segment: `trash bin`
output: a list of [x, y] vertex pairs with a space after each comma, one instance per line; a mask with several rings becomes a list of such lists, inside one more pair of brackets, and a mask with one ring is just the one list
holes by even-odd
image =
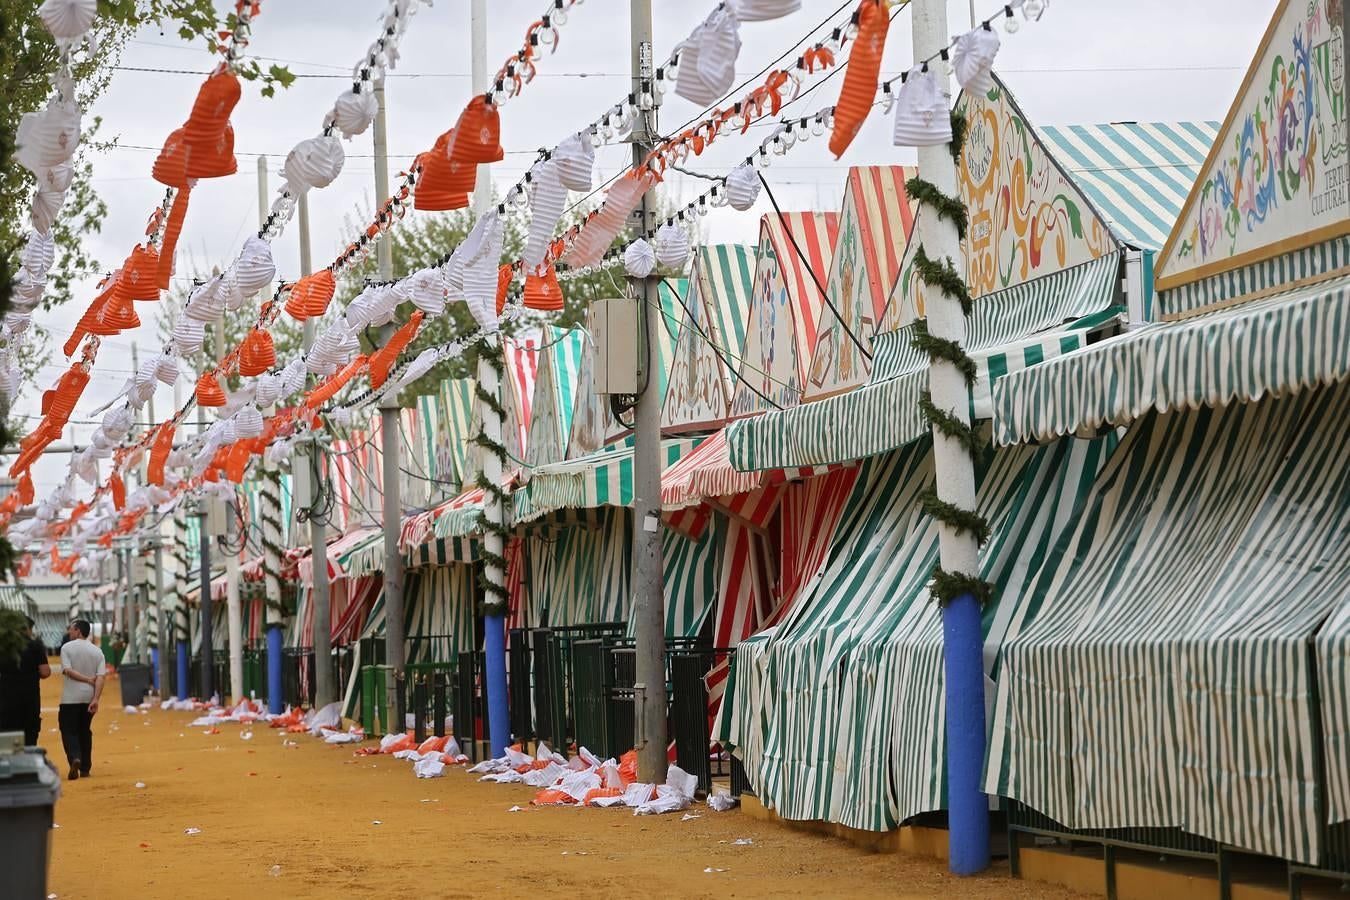
[[122, 706], [138, 706], [150, 689], [152, 677], [150, 667], [142, 664], [128, 664], [121, 667], [117, 672], [121, 687]]
[[47, 874], [50, 858], [50, 834], [52, 829], [54, 805], [60, 793], [60, 779], [57, 770], [47, 761], [45, 751], [34, 747], [24, 748], [22, 733], [0, 734], [0, 868], [7, 872], [5, 896], [21, 900], [42, 900], [47, 897]]

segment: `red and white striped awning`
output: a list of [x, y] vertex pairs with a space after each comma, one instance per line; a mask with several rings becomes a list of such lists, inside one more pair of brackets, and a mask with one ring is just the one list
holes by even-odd
[[661, 496], [663, 509], [669, 513], [702, 503], [712, 498], [751, 493], [761, 488], [818, 475], [841, 467], [837, 465], [763, 470], [748, 472], [737, 471], [731, 464], [725, 430], [719, 430], [665, 471], [662, 476]]

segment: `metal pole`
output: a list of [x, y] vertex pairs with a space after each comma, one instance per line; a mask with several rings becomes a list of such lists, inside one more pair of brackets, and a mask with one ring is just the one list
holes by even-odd
[[[384, 584], [386, 619], [386, 662], [393, 676], [387, 683], [389, 709], [397, 726], [390, 731], [402, 731], [404, 726], [404, 574], [402, 557], [398, 546], [401, 523], [399, 407], [397, 397], [391, 393], [380, 404], [383, 471], [381, 486], [383, 494]], [[389, 195], [386, 119], [384, 88], [382, 83], [376, 86], [378, 110], [374, 124], [375, 177], [377, 202], [382, 203]], [[385, 237], [377, 243], [378, 278], [389, 281], [393, 273], [391, 242]], [[381, 328], [381, 342], [387, 342], [397, 328], [391, 323]]]
[[[331, 656], [331, 626], [330, 601], [326, 552], [326, 528], [322, 517], [310, 514], [309, 524], [313, 576], [310, 597], [312, 611], [310, 645], [314, 648], [315, 704], [321, 709], [338, 698]], [[296, 466], [296, 496], [305, 497], [312, 512], [320, 500], [323, 467], [327, 464], [321, 453], [316, 434], [310, 439], [308, 465]], [[308, 198], [307, 191], [299, 197], [299, 234], [301, 274], [310, 274], [313, 270], [311, 251]], [[307, 353], [315, 341], [315, 321], [309, 318], [303, 326], [303, 347]], [[281, 690], [281, 670], [278, 651], [275, 684], [278, 697]], [[273, 670], [269, 667], [269, 682]]]
[[[487, 32], [487, 0], [471, 0], [471, 89], [476, 97], [486, 93], [488, 89]], [[482, 216], [487, 210], [491, 202], [492, 186], [490, 168], [486, 165], [478, 166], [473, 208], [476, 216]]]
[[[976, 597], [968, 593], [952, 598], [943, 609], [946, 745], [949, 821], [949, 870], [963, 876], [980, 872], [990, 864], [988, 797], [980, 790], [986, 743], [981, 607]], [[939, 498], [966, 511], [977, 508], [973, 460], [960, 443], [933, 427], [936, 485]], [[913, 55], [924, 60], [949, 44], [946, 0], [921, 0], [912, 5]], [[958, 368], [950, 362], [933, 357], [930, 364], [931, 402], [963, 423], [969, 424], [970, 392]], [[979, 547], [973, 535], [939, 523], [940, 561], [944, 571], [979, 577]], [[927, 326], [934, 337], [962, 344], [966, 336], [966, 321], [957, 300], [932, 285], [928, 287]], [[959, 197], [955, 167], [948, 144], [918, 148], [919, 172], [945, 196]], [[956, 227], [943, 217], [921, 217], [919, 239], [931, 259], [963, 259]], [[936, 73], [944, 92], [949, 81], [945, 66], [937, 66]]]
[[[638, 750], [639, 779], [646, 783], [663, 783], [667, 769], [667, 718], [665, 656], [665, 632], [660, 485], [661, 468], [660, 437], [661, 402], [654, 336], [658, 323], [654, 307], [655, 279], [648, 278], [635, 285], [640, 295], [639, 343], [646, 350], [642, 355], [642, 384], [635, 409], [633, 549], [633, 612], [636, 640], [636, 679], [635, 744]], [[630, 40], [634, 98], [655, 94], [648, 85], [653, 76], [651, 0], [631, 0]], [[631, 134], [634, 167], [640, 166], [649, 151], [657, 126], [657, 109], [639, 110], [639, 119]], [[641, 227], [644, 231], [652, 225], [655, 199], [649, 190], [641, 202]]]

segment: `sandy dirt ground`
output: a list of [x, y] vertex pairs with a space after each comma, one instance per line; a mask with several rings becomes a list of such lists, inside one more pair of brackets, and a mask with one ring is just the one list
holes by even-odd
[[[1057, 889], [1010, 879], [1005, 862], [980, 879], [956, 880], [935, 860], [865, 852], [834, 838], [801, 833], [735, 812], [716, 813], [699, 803], [690, 812], [699, 818], [683, 820], [680, 814], [640, 818], [623, 809], [530, 808], [512, 814], [512, 805], [528, 807], [534, 790], [523, 786], [484, 784], [457, 768], [438, 779], [418, 780], [406, 761], [353, 756], [353, 750], [258, 726], [247, 741], [238, 725], [222, 725], [218, 735], [187, 727], [194, 715], [178, 712], [124, 713], [115, 680], [95, 721], [93, 777], [64, 785], [56, 809], [49, 891], [62, 900], [128, 898], [408, 896], [421, 898], [485, 896], [689, 897], [846, 896], [1016, 898], [1072, 896]], [[45, 681], [42, 743], [65, 776], [56, 720], [60, 675]]]

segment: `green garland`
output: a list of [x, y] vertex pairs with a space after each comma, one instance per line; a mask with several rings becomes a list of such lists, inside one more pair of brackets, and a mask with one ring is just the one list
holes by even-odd
[[[488, 567], [505, 574], [507, 565], [506, 559], [482, 546], [478, 554], [485, 564], [478, 572], [478, 581], [483, 597], [481, 608], [485, 617], [504, 617], [509, 610], [510, 592], [506, 587], [487, 578]], [[479, 358], [486, 363], [498, 374], [498, 384], [506, 369], [500, 351], [485, 339], [479, 345]], [[475, 480], [478, 487], [483, 490], [488, 502], [503, 508], [508, 498], [500, 484], [494, 484], [480, 471]], [[488, 437], [485, 428], [471, 438], [471, 442], [493, 455], [505, 467], [508, 457], [506, 447]], [[477, 383], [474, 394], [501, 423], [505, 421], [506, 413], [500, 401]], [[504, 524], [490, 521], [485, 510], [478, 516], [483, 533], [498, 536], [505, 546], [511, 532]]]
[[[966, 284], [950, 257], [940, 261], [931, 260], [921, 244], [915, 252], [915, 267], [924, 283], [959, 303], [964, 315], [969, 317], [973, 309], [973, 300]], [[934, 486], [924, 491], [920, 499], [925, 513], [959, 534], [971, 534], [980, 545], [987, 541], [990, 533], [989, 523], [978, 512], [941, 500]], [[968, 388], [973, 387], [977, 372], [975, 363], [957, 341], [932, 336], [924, 319], [918, 319], [910, 346], [928, 354], [931, 360], [948, 362], [962, 374]], [[968, 213], [961, 199], [946, 196], [933, 183], [913, 177], [906, 184], [907, 193], [921, 204], [931, 207], [939, 219], [950, 222], [964, 240], [968, 222]], [[936, 601], [944, 606], [959, 596], [970, 593], [983, 606], [992, 600], [993, 585], [973, 575], [949, 572], [939, 565], [934, 568], [930, 591]], [[926, 391], [919, 399], [919, 408], [935, 431], [961, 444], [974, 460], [978, 460], [982, 442], [972, 426], [934, 404]], [[965, 117], [953, 111], [951, 153], [958, 166], [967, 130]]]
[[933, 358], [941, 359], [950, 363], [960, 371], [968, 388], [973, 388], [977, 378], [977, 367], [974, 361], [966, 354], [957, 341], [932, 336], [927, 327], [927, 319], [921, 318], [915, 320], [912, 326], [914, 335], [910, 343], [913, 348]]
[[931, 183], [917, 177], [912, 177], [905, 182], [906, 191], [911, 200], [933, 207], [940, 217], [951, 221], [956, 227], [959, 237], [964, 240], [968, 225], [968, 216], [966, 206], [959, 198], [951, 197], [941, 192]]

